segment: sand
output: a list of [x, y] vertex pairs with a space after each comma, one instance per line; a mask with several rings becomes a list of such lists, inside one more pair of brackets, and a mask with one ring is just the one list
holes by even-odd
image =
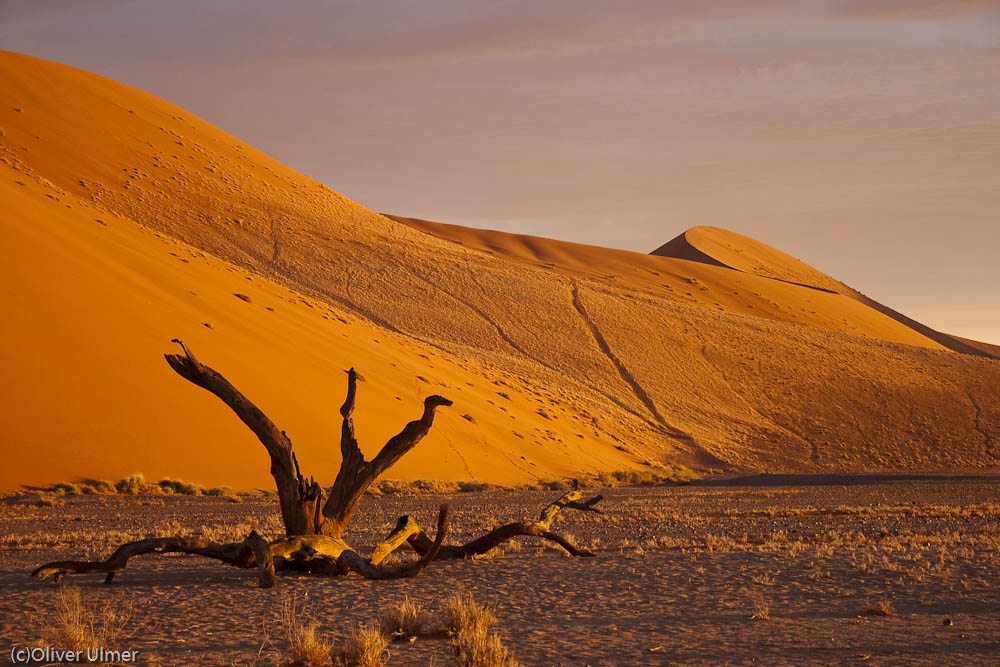
[[226, 375], [291, 435], [304, 469], [329, 484], [337, 467], [336, 409], [343, 397], [345, 367], [356, 366], [366, 378], [356, 419], [364, 450], [370, 453], [417, 414], [421, 397], [436, 392], [455, 400], [425, 441], [392, 470], [400, 478], [474, 479], [510, 484], [590, 472], [680, 463], [701, 471], [847, 471], [994, 468], [1000, 464], [1000, 360], [955, 352], [947, 343], [845, 292], [835, 280], [740, 236], [705, 232], [715, 243], [697, 242], [717, 263], [619, 252], [493, 233], [429, 234], [376, 213], [298, 173], [170, 103], [100, 76], [18, 54], [0, 53], [0, 305], [5, 311], [0, 361], [6, 372], [0, 403], [6, 465], [0, 468], [0, 489], [84, 477], [113, 478], [134, 472], [247, 488], [271, 486], [263, 447], [217, 400], [173, 375], [161, 358], [182, 337], [203, 361]]
[[[678, 487], [605, 490], [604, 515], [563, 512], [556, 527], [596, 553], [596, 559], [573, 559], [529, 539], [493, 559], [433, 563], [416, 579], [383, 582], [286, 574], [272, 590], [258, 590], [254, 574], [195, 557], [145, 557], [136, 560], [107, 587], [99, 574], [74, 577], [61, 583], [79, 587], [88, 605], [133, 603], [132, 637], [122, 644], [139, 651], [144, 665], [279, 665], [287, 647], [278, 618], [282, 601], [293, 597], [325, 637], [340, 645], [356, 624], [368, 622], [407, 597], [420, 602], [432, 617], [439, 617], [443, 599], [463, 588], [496, 613], [499, 633], [516, 658], [528, 665], [797, 664], [987, 664], [1000, 652], [1000, 621], [995, 612], [998, 577], [996, 477], [894, 477], [800, 475]], [[34, 641], [41, 631], [24, 612], [52, 609], [54, 584], [28, 579], [26, 571], [52, 558], [106, 555], [116, 540], [153, 533], [213, 530], [238, 535], [255, 525], [271, 537], [278, 523], [275, 500], [246, 500], [238, 505], [211, 498], [78, 497], [52, 509], [7, 501], [0, 510], [0, 635], [15, 643]], [[405, 511], [427, 524], [442, 499], [452, 503], [455, 536], [482, 533], [485, 522], [521, 519], [552, 499], [553, 492], [479, 492], [441, 497], [365, 498], [347, 539], [365, 554]], [[389, 665], [452, 664], [445, 640], [420, 639], [392, 645]], [[754, 619], [753, 590], [767, 603], [770, 620]], [[865, 612], [885, 599], [894, 613], [883, 618]]]

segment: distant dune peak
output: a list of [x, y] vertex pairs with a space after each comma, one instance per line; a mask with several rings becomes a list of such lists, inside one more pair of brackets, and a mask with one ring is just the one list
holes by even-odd
[[650, 254], [696, 261], [726, 267], [764, 277], [838, 293], [842, 286], [839, 282], [796, 258], [757, 240], [726, 229], [708, 226], [695, 226], [655, 250]]

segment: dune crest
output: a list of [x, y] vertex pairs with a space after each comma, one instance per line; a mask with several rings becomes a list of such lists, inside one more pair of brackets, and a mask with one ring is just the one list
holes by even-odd
[[[791, 256], [756, 240], [725, 229], [703, 226], [691, 228], [650, 254], [686, 259], [725, 267], [760, 276], [844, 295], [879, 313], [941, 347], [962, 353], [1000, 358], [997, 346], [964, 339], [937, 331], [878, 302]], [[884, 334], [878, 336], [890, 340], [898, 339]]]

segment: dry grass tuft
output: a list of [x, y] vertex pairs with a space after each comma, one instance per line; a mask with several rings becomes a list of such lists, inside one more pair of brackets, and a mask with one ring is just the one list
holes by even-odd
[[125, 477], [119, 480], [115, 485], [117, 492], [121, 494], [138, 495], [142, 492], [147, 485], [144, 477], [141, 473], [137, 473]]
[[751, 618], [755, 620], [771, 620], [769, 603], [759, 588], [755, 586], [748, 590], [749, 597], [753, 607], [753, 613]]
[[419, 636], [427, 624], [422, 610], [419, 605], [408, 598], [379, 616], [379, 624], [382, 634], [391, 639], [407, 639]]
[[487, 609], [474, 600], [470, 592], [458, 592], [446, 600], [444, 606], [444, 612], [446, 628], [448, 632], [454, 635], [482, 630], [487, 632], [496, 622], [496, 617]]
[[114, 483], [104, 480], [84, 480], [77, 482], [64, 482], [55, 484], [44, 490], [57, 496], [78, 495], [107, 495], [111, 494], [128, 495], [175, 495], [198, 496], [203, 495], [238, 499], [234, 502], [239, 502], [237, 492], [227, 486], [215, 487], [207, 489], [197, 484], [175, 479], [166, 478], [157, 482], [147, 482], [140, 472], [125, 477]]
[[316, 667], [328, 665], [331, 661], [332, 644], [320, 638], [316, 623], [303, 621], [301, 611], [296, 603], [295, 598], [287, 598], [282, 602], [280, 620], [285, 638], [288, 644], [289, 659], [291, 664], [306, 667]]
[[456, 662], [459, 667], [517, 667], [518, 663], [510, 654], [497, 635], [480, 629], [459, 633], [453, 639], [453, 650]]
[[866, 615], [881, 616], [892, 616], [895, 612], [889, 599], [883, 599], [875, 603], [868, 605], [865, 611]]
[[497, 635], [488, 631], [497, 622], [494, 614], [474, 600], [471, 594], [466, 592], [460, 592], [445, 601], [444, 610], [446, 628], [452, 637], [453, 651], [457, 664], [461, 667], [515, 667], [519, 664], [510, 654]]
[[372, 625], [362, 625], [357, 627], [353, 635], [346, 641], [344, 649], [339, 661], [348, 667], [381, 667], [386, 664], [389, 656], [388, 648], [390, 640], [379, 627]]
[[108, 600], [100, 608], [86, 603], [77, 587], [62, 585], [54, 596], [55, 608], [51, 611], [36, 610], [30, 616], [43, 642], [51, 646], [76, 651], [101, 647], [112, 650], [118, 648], [121, 642], [132, 634], [126, 627], [131, 619], [133, 606], [131, 600], [124, 603], [120, 599]]

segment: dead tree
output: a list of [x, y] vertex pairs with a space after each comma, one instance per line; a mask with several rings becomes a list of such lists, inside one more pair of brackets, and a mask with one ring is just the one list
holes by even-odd
[[453, 405], [451, 400], [435, 395], [425, 398], [423, 413], [419, 419], [409, 422], [399, 434], [390, 439], [374, 459], [366, 462], [356, 439], [353, 418], [358, 382], [364, 379], [352, 368], [347, 371], [348, 381], [347, 396], [340, 410], [342, 417], [341, 444], [342, 463], [328, 499], [323, 504], [323, 490], [311, 476], [307, 480], [302, 474], [289, 437], [272, 422], [265, 414], [215, 370], [201, 364], [181, 341], [174, 339], [183, 349], [184, 355], [169, 354], [164, 356], [170, 365], [182, 377], [216, 395], [251, 429], [267, 450], [271, 460], [270, 472], [275, 481], [283, 520], [287, 536], [318, 534], [342, 537], [361, 498], [371, 483], [421, 441], [431, 428], [437, 407]]
[[[108, 585], [132, 557], [145, 554], [182, 553], [215, 559], [241, 568], [257, 568], [261, 588], [275, 584], [275, 571], [292, 570], [341, 575], [353, 572], [374, 580], [415, 576], [433, 559], [461, 559], [483, 554], [515, 536], [535, 536], [554, 541], [574, 556], [593, 556], [552, 531], [550, 526], [561, 508], [569, 508], [596, 513], [600, 495], [583, 502], [578, 487], [544, 508], [538, 521], [512, 523], [496, 529], [464, 545], [443, 545], [447, 529], [447, 504], [440, 509], [435, 540], [431, 540], [410, 516], [401, 517], [388, 537], [374, 549], [372, 557], [366, 559], [351, 548], [342, 537], [366, 489], [427, 434], [433, 423], [436, 407], [453, 405], [451, 400], [435, 395], [425, 398], [423, 413], [394, 436], [371, 461], [366, 461], [356, 440], [353, 419], [358, 382], [364, 380], [352, 367], [348, 372], [347, 396], [341, 410], [341, 467], [324, 504], [322, 487], [311, 477], [307, 479], [301, 472], [291, 441], [265, 414], [215, 370], [201, 364], [182, 342], [175, 339], [184, 353], [164, 355], [172, 369], [192, 383], [215, 394], [251, 429], [269, 453], [286, 536], [268, 543], [253, 530], [243, 542], [218, 544], [196, 537], [158, 537], [121, 545], [106, 561], [59, 561], [46, 564], [33, 571], [31, 576], [42, 579], [52, 575], [57, 582], [67, 574], [104, 573]], [[385, 557], [406, 542], [419, 556], [418, 560], [392, 567], [382, 566]]]
[[419, 560], [392, 567], [381, 566], [355, 552], [340, 538], [323, 535], [303, 535], [282, 538], [268, 543], [254, 531], [241, 543], [216, 544], [198, 537], [169, 537], [151, 538], [125, 544], [118, 548], [106, 561], [56, 561], [41, 566], [33, 571], [31, 576], [42, 580], [51, 575], [56, 583], [64, 576], [70, 574], [105, 573], [105, 584], [110, 584], [116, 574], [122, 571], [130, 558], [145, 554], [181, 553], [211, 558], [240, 568], [257, 568], [260, 588], [269, 588], [275, 585], [275, 571], [291, 570], [334, 575], [344, 575], [354, 572], [370, 579], [396, 579], [416, 576], [436, 555], [446, 533], [447, 508], [444, 504], [439, 513], [437, 537], [433, 545]]

